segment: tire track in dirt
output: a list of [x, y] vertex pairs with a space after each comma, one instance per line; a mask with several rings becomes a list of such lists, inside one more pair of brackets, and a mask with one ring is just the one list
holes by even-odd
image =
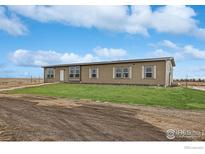
[[[68, 108], [60, 106], [43, 106], [38, 104], [44, 101], [52, 101], [52, 99], [39, 99], [39, 96], [35, 101], [35, 97], [13, 97], [9, 95], [4, 96], [0, 96], [0, 120], [6, 123], [8, 127], [4, 132], [0, 134], [0, 139], [6, 136], [8, 140], [16, 140], [21, 141], [28, 140], [40, 140], [77, 141], [113, 141], [117, 140], [124, 141], [136, 141], [163, 140], [167, 140], [164, 133], [158, 128], [148, 123], [138, 119], [137, 120], [135, 116], [139, 110], [123, 107], [112, 106], [105, 104], [85, 103], [81, 103], [77, 102], [78, 106], [75, 106]], [[70, 103], [68, 99], [66, 103]]]

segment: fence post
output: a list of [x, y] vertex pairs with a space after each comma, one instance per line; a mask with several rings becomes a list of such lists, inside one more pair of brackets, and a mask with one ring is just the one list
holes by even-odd
[[188, 86], [188, 75], [186, 75], [186, 89]]
[[32, 82], [32, 75], [31, 77], [31, 84]]

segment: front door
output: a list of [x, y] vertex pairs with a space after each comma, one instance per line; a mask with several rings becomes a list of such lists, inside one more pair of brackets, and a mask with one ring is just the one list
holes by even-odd
[[60, 81], [63, 82], [64, 80], [64, 70], [60, 70]]

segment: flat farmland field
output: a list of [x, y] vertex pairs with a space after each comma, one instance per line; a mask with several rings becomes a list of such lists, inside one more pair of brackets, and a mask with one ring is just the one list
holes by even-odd
[[0, 78], [0, 89], [4, 89], [9, 88], [17, 87], [29, 85], [33, 85], [43, 83], [43, 79], [41, 78], [31, 78], [33, 79], [29, 78]]
[[205, 86], [205, 82], [201, 82], [195, 81], [196, 82], [191, 81], [185, 82], [187, 81], [176, 81], [173, 83], [177, 84], [178, 82], [181, 86], [185, 87], [187, 83], [187, 86]]

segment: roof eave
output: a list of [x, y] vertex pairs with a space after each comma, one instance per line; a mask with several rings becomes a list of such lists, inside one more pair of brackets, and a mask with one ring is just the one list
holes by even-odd
[[171, 60], [172, 66], [175, 67], [176, 65], [174, 58], [172, 56]]
[[106, 64], [110, 64], [125, 63], [140, 62], [155, 61], [170, 60], [173, 66], [176, 66], [175, 62], [173, 57], [163, 57], [161, 58], [156, 58], [140, 59], [124, 60], [114, 61], [110, 61], [98, 62], [82, 63], [77, 63], [65, 64], [55, 65], [41, 66], [41, 68], [57, 67], [64, 67], [77, 65], [81, 66], [82, 65], [93, 65]]

